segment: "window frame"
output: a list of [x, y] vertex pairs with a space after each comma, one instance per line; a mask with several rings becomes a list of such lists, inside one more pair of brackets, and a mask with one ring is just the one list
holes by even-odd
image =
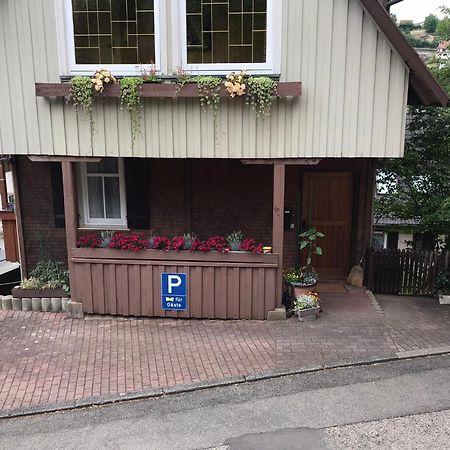
[[[73, 19], [72, 0], [56, 1], [56, 18], [58, 30], [59, 42], [64, 43], [59, 49], [61, 74], [66, 76], [85, 75], [92, 75], [100, 67], [105, 67], [116, 75], [130, 75], [137, 76], [141, 73], [141, 63], [131, 64], [77, 64], [76, 60]], [[161, 51], [162, 47], [161, 21], [164, 16], [165, 0], [154, 0], [154, 9], [155, 51], [155, 59], [154, 63], [157, 71], [161, 71], [165, 69], [165, 62], [162, 58], [163, 52]], [[142, 64], [148, 65], [151, 62], [146, 62]]]
[[249, 75], [278, 75], [281, 71], [281, 51], [282, 9], [281, 4], [275, 9], [275, 0], [267, 0], [267, 12], [266, 63], [214, 63], [188, 64], [187, 51], [187, 45], [186, 0], [178, 0], [179, 10], [179, 28], [180, 32], [179, 39], [180, 46], [181, 68], [186, 71], [193, 74], [224, 75], [241, 68], [246, 71]]
[[[124, 163], [123, 158], [118, 158], [118, 174], [104, 173], [98, 173], [88, 174], [86, 162], [80, 163], [78, 168], [79, 180], [79, 196], [80, 226], [82, 228], [91, 228], [104, 229], [106, 226], [109, 229], [127, 229], [127, 217], [126, 194]], [[119, 177], [119, 192], [121, 217], [112, 219], [104, 218], [90, 218], [89, 214], [88, 177]], [[105, 195], [104, 190], [102, 195]]]

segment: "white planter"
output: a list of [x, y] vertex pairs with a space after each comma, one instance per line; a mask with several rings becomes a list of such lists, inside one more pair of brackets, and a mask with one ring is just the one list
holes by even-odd
[[439, 303], [442, 305], [450, 305], [450, 294], [446, 294], [448, 295], [439, 295]]

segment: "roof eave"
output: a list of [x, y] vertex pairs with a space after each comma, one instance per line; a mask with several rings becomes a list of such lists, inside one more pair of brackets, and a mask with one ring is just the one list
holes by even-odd
[[449, 96], [432, 74], [415, 50], [409, 43], [396, 25], [391, 19], [389, 14], [379, 0], [360, 0], [361, 3], [406, 63], [410, 70], [410, 87], [414, 91], [414, 95], [410, 95], [408, 99], [408, 104], [420, 104], [426, 106], [448, 106], [450, 102]]

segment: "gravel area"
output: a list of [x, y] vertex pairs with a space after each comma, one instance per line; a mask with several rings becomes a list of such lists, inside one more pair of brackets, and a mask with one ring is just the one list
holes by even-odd
[[326, 430], [328, 437], [328, 446], [333, 449], [362, 449], [369, 450], [373, 449], [420, 450], [424, 449], [431, 450], [441, 450], [450, 447], [450, 410], [444, 411], [383, 420], [330, 428]]

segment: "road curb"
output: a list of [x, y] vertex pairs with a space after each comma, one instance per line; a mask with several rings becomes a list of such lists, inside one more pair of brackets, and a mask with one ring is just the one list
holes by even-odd
[[439, 356], [450, 353], [450, 346], [411, 352], [401, 352], [389, 357], [372, 358], [364, 360], [334, 364], [318, 365], [294, 369], [277, 369], [263, 373], [233, 377], [217, 380], [200, 382], [188, 385], [180, 385], [136, 392], [88, 398], [72, 401], [27, 407], [5, 411], [0, 411], [0, 420], [35, 415], [59, 412], [98, 406], [104, 406], [129, 401], [156, 398], [162, 398], [167, 396], [188, 393], [210, 389], [280, 378], [290, 376], [353, 367], [358, 367], [424, 357]]

